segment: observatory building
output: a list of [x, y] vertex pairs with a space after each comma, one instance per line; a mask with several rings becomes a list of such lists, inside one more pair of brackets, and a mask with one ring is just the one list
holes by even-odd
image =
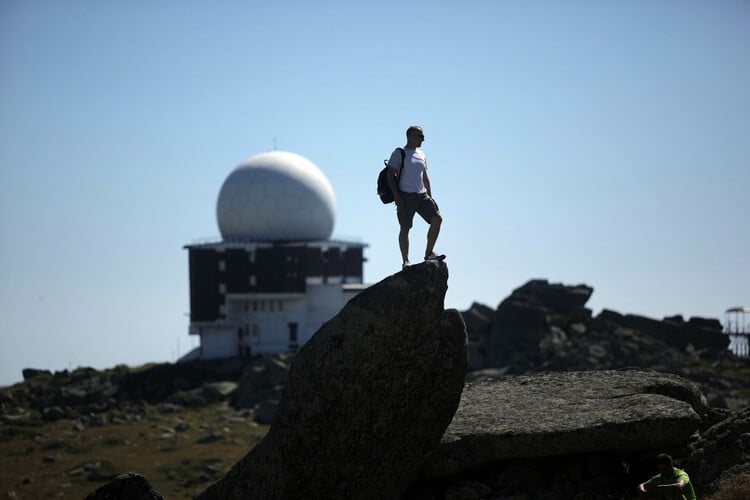
[[182, 359], [208, 359], [294, 351], [303, 344], [354, 295], [363, 289], [363, 243], [330, 240], [336, 213], [334, 192], [326, 177], [315, 164], [303, 157], [289, 152], [273, 151], [254, 156], [235, 168], [224, 181], [218, 197], [216, 212], [222, 241], [186, 245], [189, 255], [190, 291], [190, 334], [200, 336], [200, 347]]

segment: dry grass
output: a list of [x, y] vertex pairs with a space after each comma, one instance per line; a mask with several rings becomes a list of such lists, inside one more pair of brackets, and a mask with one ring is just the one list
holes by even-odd
[[[138, 422], [89, 427], [81, 432], [73, 430], [73, 422], [66, 420], [45, 424], [36, 418], [8, 425], [0, 425], [0, 498], [13, 491], [18, 499], [82, 498], [118, 473], [133, 471], [143, 474], [166, 499], [191, 498], [219, 478], [242, 456], [259, 442], [268, 429], [264, 426], [257, 427], [250, 419], [235, 417], [233, 410], [222, 403], [204, 408], [188, 410], [175, 414], [161, 415], [151, 406], [147, 417]], [[166, 433], [164, 428], [172, 428], [178, 418], [191, 424], [186, 432]], [[203, 445], [197, 442], [207, 436], [213, 436], [212, 442]]]

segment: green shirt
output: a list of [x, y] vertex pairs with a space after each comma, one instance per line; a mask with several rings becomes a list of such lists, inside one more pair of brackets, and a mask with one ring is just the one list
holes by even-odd
[[674, 484], [681, 479], [685, 484], [681, 491], [683, 500], [696, 500], [696, 496], [692, 484], [688, 475], [685, 471], [677, 468], [673, 468], [672, 472], [667, 474], [658, 474], [650, 479], [646, 484], [654, 486], [663, 485]]

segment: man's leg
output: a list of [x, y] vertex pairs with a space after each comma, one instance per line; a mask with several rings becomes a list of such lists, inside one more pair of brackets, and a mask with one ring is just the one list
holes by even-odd
[[401, 227], [399, 234], [399, 244], [400, 250], [402, 255], [403, 263], [408, 263], [409, 261], [408, 257], [409, 251], [409, 241], [408, 237], [410, 229], [409, 227]]
[[430, 226], [427, 233], [427, 244], [425, 254], [425, 256], [429, 256], [432, 253], [439, 234], [442, 222], [442, 218], [439, 214], [433, 216], [430, 220]]

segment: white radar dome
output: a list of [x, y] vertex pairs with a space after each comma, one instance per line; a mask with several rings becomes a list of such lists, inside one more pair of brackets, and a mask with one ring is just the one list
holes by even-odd
[[225, 241], [240, 240], [282, 241], [327, 240], [331, 235], [334, 225], [336, 206], [334, 192], [328, 180], [319, 168], [305, 157], [289, 152], [273, 151], [256, 155], [242, 163], [233, 170], [222, 185], [217, 202], [217, 218], [220, 232]]

